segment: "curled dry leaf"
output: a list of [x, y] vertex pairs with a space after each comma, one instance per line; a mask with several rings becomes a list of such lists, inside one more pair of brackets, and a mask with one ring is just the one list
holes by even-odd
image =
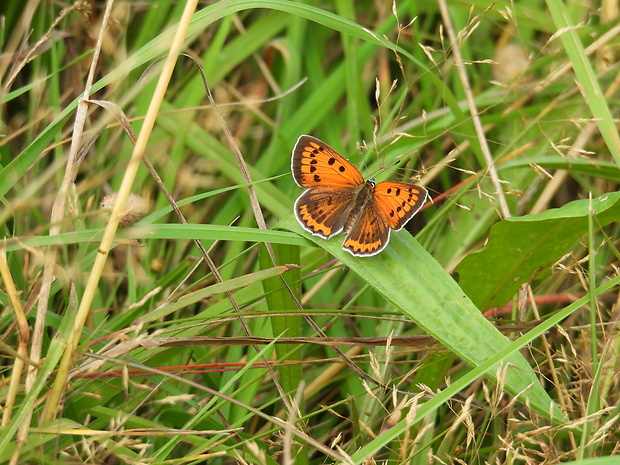
[[530, 63], [528, 53], [520, 46], [516, 44], [510, 44], [497, 49], [494, 57], [495, 65], [493, 68], [493, 76], [495, 80], [504, 83], [513, 83], [525, 80], [525, 73]]
[[[145, 216], [150, 210], [150, 202], [139, 195], [131, 193], [128, 197], [123, 211], [120, 215], [119, 224], [120, 227], [126, 227], [134, 224]], [[104, 197], [100, 205], [102, 209], [111, 211], [115, 203], [117, 194], [115, 192]], [[106, 212], [107, 218], [109, 218], [109, 212]]]

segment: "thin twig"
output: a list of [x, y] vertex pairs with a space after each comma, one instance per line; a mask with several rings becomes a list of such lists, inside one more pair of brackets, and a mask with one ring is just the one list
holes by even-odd
[[[251, 175], [239, 148], [236, 143], [227, 125], [225, 120], [219, 111], [205, 77], [203, 74], [205, 86], [209, 100], [223, 128], [231, 149], [235, 156], [241, 173], [247, 186], [248, 191], [248, 195], [257, 224], [260, 229], [267, 229], [262, 210], [252, 183]], [[351, 360], [347, 357], [343, 351], [336, 347], [331, 348], [359, 377], [383, 388], [390, 389], [389, 387], [384, 385], [370, 376], [362, 370]], [[297, 309], [303, 312], [303, 307], [288, 284], [282, 276], [280, 278], [284, 287], [289, 294]], [[327, 337], [321, 329], [308, 315], [303, 315], [304, 321], [321, 337]], [[265, 247], [274, 266], [278, 266], [277, 261], [271, 244], [266, 242]], [[291, 408], [289, 403], [285, 396], [282, 397], [288, 408]], [[281, 389], [276, 380], [276, 386], [281, 394]], [[249, 326], [245, 331], [249, 331]]]
[[[6, 239], [3, 245], [0, 249], [0, 271], [6, 290], [8, 296], [13, 308], [17, 325], [19, 337], [18, 353], [21, 357], [15, 358], [11, 379], [4, 407], [2, 419], [2, 426], [7, 426], [11, 419], [12, 411], [19, 389], [19, 385], [24, 364], [24, 359], [27, 354], [27, 349], [30, 337], [30, 331], [28, 323], [19, 298], [19, 294], [17, 290], [8, 265], [6, 255]], [[18, 441], [18, 445], [23, 444]]]
[[[262, 215], [262, 211], [253, 186], [251, 176], [244, 159], [229, 130], [225, 120], [218, 109], [216, 105], [206, 78], [199, 65], [198, 68], [202, 79], [205, 90], [212, 108], [219, 120], [229, 141], [235, 155], [244, 180], [247, 184], [247, 188], [255, 218], [260, 229], [268, 229]], [[261, 354], [265, 367], [269, 373], [280, 396], [287, 408], [291, 409], [292, 406], [275, 373], [265, 357], [261, 353], [261, 349], [256, 345], [252, 345], [257, 354]], [[244, 331], [248, 336], [252, 336], [251, 330], [246, 320], [241, 314], [241, 310], [230, 291], [225, 294], [234, 310], [238, 315], [238, 319]], [[199, 241], [195, 241], [210, 270], [219, 282], [222, 282], [222, 278], [217, 267], [207, 252]], [[274, 253], [271, 244], [265, 244], [274, 266], [277, 266]], [[173, 200], [172, 206], [184, 222], [185, 220]], [[284, 279], [281, 280], [286, 283]]]
[[269, 422], [283, 429], [288, 428], [291, 430], [297, 439], [310, 447], [324, 454], [339, 463], [342, 463], [343, 456], [318, 440], [298, 429], [287, 421], [268, 414], [259, 409], [245, 403], [234, 397], [230, 396], [197, 382], [189, 380], [180, 376], [154, 368], [145, 366], [128, 360], [120, 360], [103, 356], [99, 354], [89, 354], [95, 358], [100, 358], [110, 363], [124, 364], [128, 367], [143, 369], [147, 368], [151, 372], [167, 378], [173, 379], [177, 382], [191, 386], [197, 390], [207, 393], [215, 398], [221, 399], [231, 404], [236, 405]]
[[25, 47], [27, 43], [27, 37], [32, 29], [31, 23], [32, 19], [40, 4], [40, 0], [32, 0], [34, 1], [25, 2], [19, 22], [8, 37], [3, 49], [3, 57], [0, 61], [0, 80], [4, 76], [11, 62], [11, 58], [16, 52], [19, 46]]

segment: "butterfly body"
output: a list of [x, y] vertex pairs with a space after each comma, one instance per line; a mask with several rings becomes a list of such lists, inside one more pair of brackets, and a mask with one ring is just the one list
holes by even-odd
[[362, 213], [367, 206], [372, 201], [375, 184], [374, 180], [367, 180], [359, 190], [348, 208], [345, 217], [346, 217], [342, 232], [346, 235], [355, 225], [360, 218]]
[[378, 254], [388, 243], [391, 229], [398, 230], [420, 209], [428, 195], [424, 188], [412, 184], [386, 181], [375, 184], [374, 180], [364, 180], [360, 172], [347, 160], [321, 141], [311, 136], [301, 135], [293, 149], [292, 164], [292, 173], [297, 184], [306, 189], [295, 202], [295, 214], [302, 227], [314, 235], [328, 239], [341, 232], [345, 234], [343, 249], [357, 256], [368, 256]]

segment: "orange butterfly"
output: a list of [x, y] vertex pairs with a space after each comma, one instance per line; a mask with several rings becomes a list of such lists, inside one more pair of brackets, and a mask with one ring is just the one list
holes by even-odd
[[411, 184], [396, 182], [380, 182], [376, 184], [372, 179], [365, 181], [359, 171], [348, 161], [327, 145], [318, 139], [307, 135], [301, 135], [292, 152], [292, 171], [296, 184], [306, 189], [295, 202], [295, 215], [303, 228], [313, 234], [323, 238], [328, 239], [342, 231], [346, 235], [342, 248], [357, 256], [369, 256], [377, 254], [385, 248], [389, 241], [390, 229], [399, 230], [420, 210], [428, 194], [425, 188]]

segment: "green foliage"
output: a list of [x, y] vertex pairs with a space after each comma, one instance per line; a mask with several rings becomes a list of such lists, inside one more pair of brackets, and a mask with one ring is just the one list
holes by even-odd
[[[9, 2], [0, 5], [1, 80], [0, 219], [4, 231], [0, 291], [4, 386], [1, 401], [0, 463], [355, 463], [611, 463], [618, 441], [618, 319], [612, 292], [616, 292], [620, 145], [617, 128], [617, 21], [603, 5], [489, 1], [435, 3], [410, 0], [317, 2], [226, 0], [199, 6], [186, 33], [183, 51], [177, 62], [145, 154], [161, 181], [142, 165], [131, 185], [140, 200], [122, 218], [135, 218], [119, 229], [100, 278], [92, 278], [112, 206], [104, 198], [121, 187], [134, 146], [130, 132], [141, 133], [163, 64], [187, 4], [182, 2], [115, 3], [104, 28], [104, 4]], [[303, 232], [291, 212], [300, 191], [290, 176], [292, 147], [300, 134], [312, 134], [330, 144], [370, 177], [422, 183], [433, 199], [379, 255], [361, 259], [341, 250], [342, 235], [326, 241]], [[73, 331], [78, 337], [60, 403], [50, 406], [59, 363]], [[90, 65], [97, 61], [87, 112], [78, 112]], [[85, 326], [75, 325], [77, 309], [94, 290]], [[172, 210], [168, 193], [182, 212], [185, 222]], [[240, 153], [251, 180], [243, 175], [236, 154]], [[485, 311], [501, 305], [493, 323]], [[31, 358], [39, 368], [27, 378]], [[269, 227], [262, 229], [255, 216], [262, 215]], [[208, 101], [205, 80], [218, 108]], [[261, 212], [252, 208], [255, 193]], [[461, 64], [470, 84], [462, 81]]]
[[540, 214], [530, 215], [502, 220], [491, 228], [488, 243], [483, 249], [467, 256], [456, 268], [460, 286], [479, 308], [485, 309], [495, 306], [502, 306], [513, 297], [521, 285], [535, 278], [541, 272], [548, 272], [549, 267], [575, 246], [580, 236], [588, 233], [588, 216], [594, 215], [598, 226], [602, 227], [616, 221], [620, 214], [620, 193], [614, 192], [591, 200], [585, 199], [572, 202], [558, 209], [552, 209]]
[[[497, 351], [506, 347], [509, 341], [483, 316], [445, 270], [407, 233], [393, 233], [389, 248], [371, 260], [359, 259], [342, 250], [338, 239], [329, 241], [324, 247], [333, 255], [358, 275], [364, 277], [368, 284], [406, 315], [427, 333], [431, 335], [464, 360], [475, 366], [493, 358]], [[503, 375], [503, 385], [513, 396], [525, 392], [523, 400], [540, 414], [559, 420], [561, 416], [551, 400], [529, 368], [526, 362], [517, 351], [510, 359], [500, 360], [510, 366]], [[278, 224], [313, 238], [307, 233], [303, 232], [291, 215]], [[497, 373], [503, 370], [495, 363], [487, 372], [490, 378], [497, 381]], [[410, 273], [412, 263], [416, 264], [420, 272]]]

